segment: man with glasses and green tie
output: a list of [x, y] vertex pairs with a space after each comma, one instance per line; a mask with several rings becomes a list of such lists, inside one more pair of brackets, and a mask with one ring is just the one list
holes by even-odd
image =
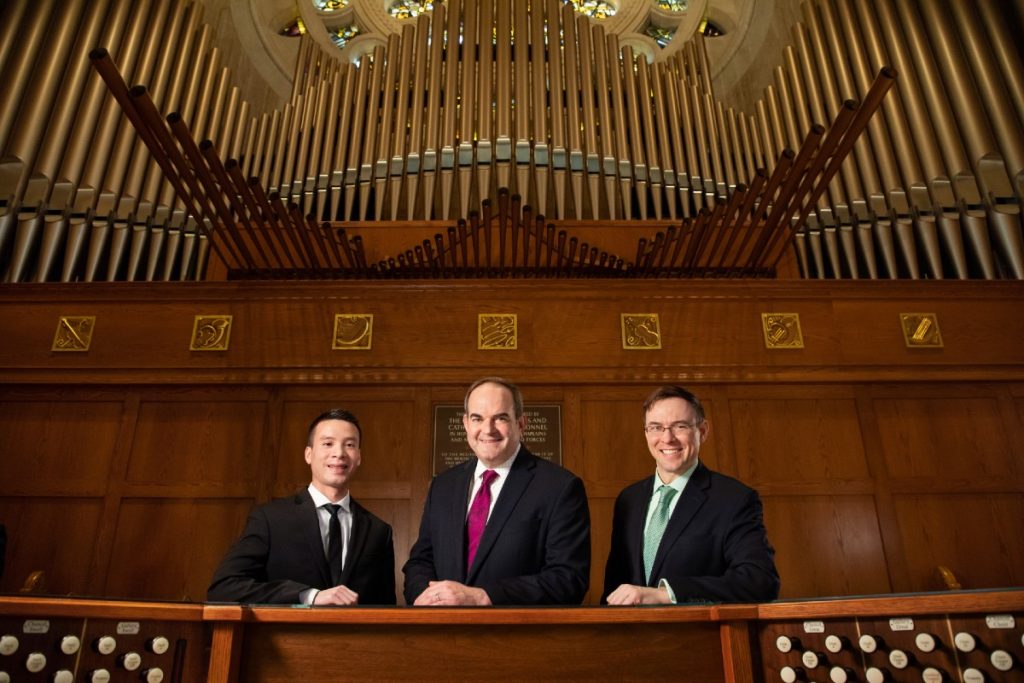
[[606, 566], [603, 601], [611, 605], [665, 604], [695, 602], [762, 602], [778, 598], [780, 582], [774, 562], [774, 550], [768, 540], [763, 521], [762, 505], [757, 492], [732, 478], [709, 469], [699, 461], [699, 450], [711, 431], [699, 399], [681, 386], [663, 386], [651, 394], [643, 404], [644, 428], [648, 447], [657, 465], [655, 474], [623, 489], [615, 503], [610, 554]]

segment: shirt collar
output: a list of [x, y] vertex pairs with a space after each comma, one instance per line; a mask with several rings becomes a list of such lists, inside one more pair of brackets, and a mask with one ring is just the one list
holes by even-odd
[[[328, 504], [335, 504], [329, 499], [318, 489], [311, 483], [307, 489], [313, 500], [315, 507], [318, 508]], [[337, 502], [345, 512], [350, 512], [350, 506], [351, 496], [349, 492], [344, 497]]]
[[489, 469], [493, 469], [503, 479], [507, 477], [515, 460], [522, 448], [522, 443], [520, 443], [515, 453], [500, 465], [490, 468], [484, 465], [478, 458], [474, 474], [474, 480], [479, 479], [483, 472]]
[[670, 483], [665, 484], [661, 479], [656, 469], [653, 485], [652, 496], [662, 485], [666, 485], [676, 490], [677, 494], [681, 494], [687, 484], [689, 479], [699, 464], [699, 460], [695, 460], [694, 464], [685, 472], [674, 479]]

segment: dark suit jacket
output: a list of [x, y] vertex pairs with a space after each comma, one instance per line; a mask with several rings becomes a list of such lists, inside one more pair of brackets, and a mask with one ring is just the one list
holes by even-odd
[[404, 567], [406, 600], [411, 605], [431, 580], [450, 580], [485, 589], [493, 604], [580, 604], [588, 589], [590, 562], [590, 522], [586, 494], [581, 480], [566, 470], [531, 454], [523, 447], [516, 458], [494, 506], [468, 576], [465, 566], [466, 550], [465, 526], [472, 477], [478, 460], [474, 458], [439, 475], [432, 481], [425, 505], [418, 538]]
[[[207, 600], [263, 604], [297, 604], [302, 591], [310, 588], [325, 589], [333, 586], [320, 532], [316, 509], [308, 491], [304, 490], [291, 497], [275, 500], [252, 509], [241, 538], [230, 548], [215, 573], [207, 594]], [[352, 522], [351, 537], [340, 583], [357, 593], [361, 605], [396, 604], [392, 528], [351, 499]]]
[[710, 470], [701, 463], [692, 474], [669, 520], [655, 557], [650, 584], [645, 579], [643, 565], [643, 537], [647, 511], [653, 488], [653, 476], [624, 488], [617, 499], [614, 510], [611, 547], [607, 563], [602, 601], [621, 584], [657, 586], [662, 578], [667, 580], [679, 602], [707, 601], [722, 602], [757, 602], [773, 600], [778, 597], [780, 582], [774, 563], [774, 550], [768, 540], [763, 521], [762, 505], [757, 492], [734, 479]]

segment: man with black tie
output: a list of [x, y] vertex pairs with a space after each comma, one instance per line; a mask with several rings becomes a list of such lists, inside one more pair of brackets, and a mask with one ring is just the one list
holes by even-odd
[[724, 602], [761, 602], [778, 598], [780, 583], [764, 525], [762, 505], [757, 492], [736, 480], [708, 469], [698, 459], [699, 452], [711, 429], [700, 402], [692, 393], [678, 386], [663, 386], [650, 395], [643, 405], [644, 429], [649, 449], [656, 462], [656, 474], [627, 487], [619, 494], [614, 510], [611, 547], [605, 571], [604, 601], [611, 605], [661, 604], [701, 601]]
[[393, 529], [356, 502], [349, 493], [349, 482], [361, 463], [361, 429], [355, 415], [336, 408], [315, 418], [308, 431], [305, 461], [311, 468], [312, 481], [306, 491], [256, 507], [250, 514], [243, 536], [230, 548], [215, 573], [207, 595], [209, 601], [322, 605], [395, 605]]
[[463, 420], [468, 443], [476, 457], [435, 477], [428, 492], [417, 540], [404, 567], [406, 601], [417, 606], [516, 604], [580, 604], [588, 588], [590, 560], [590, 525], [586, 494], [581, 480], [563, 468], [532, 455], [521, 443], [526, 422], [519, 388], [503, 379], [491, 377], [475, 381], [465, 395]]

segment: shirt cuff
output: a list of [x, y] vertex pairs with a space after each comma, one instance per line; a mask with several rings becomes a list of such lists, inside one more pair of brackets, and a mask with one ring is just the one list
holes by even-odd
[[665, 578], [659, 580], [658, 588], [664, 588], [668, 594], [670, 600], [672, 604], [678, 604], [677, 599], [670, 585]]
[[299, 594], [300, 603], [309, 606], [313, 605], [316, 597], [320, 590], [315, 588], [311, 588], [303, 591]]

